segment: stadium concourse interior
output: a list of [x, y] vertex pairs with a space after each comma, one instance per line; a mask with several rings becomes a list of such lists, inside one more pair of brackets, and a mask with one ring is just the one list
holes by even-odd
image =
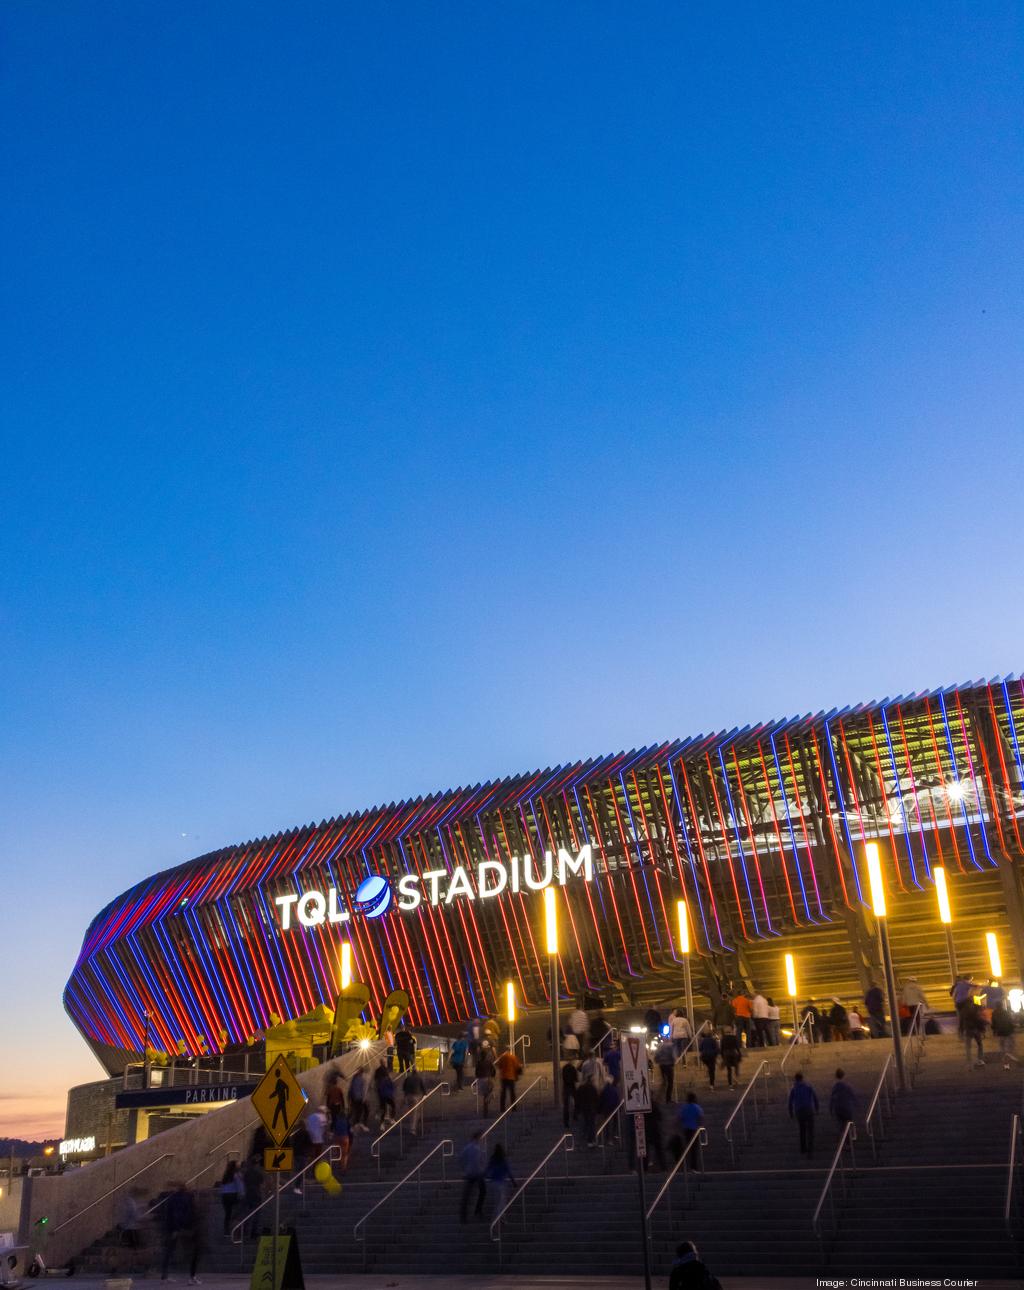
[[[784, 1023], [790, 1013], [783, 955], [789, 951], [795, 958], [799, 1005], [813, 999], [820, 1003], [836, 994], [847, 1004], [863, 1000], [864, 993], [846, 922], [840, 917], [808, 925], [778, 927], [779, 936], [741, 942], [742, 954], [711, 960], [693, 956], [693, 984], [697, 1017], [708, 1014], [712, 1003], [707, 984], [709, 972], [762, 991], [782, 1007]], [[937, 916], [934, 892], [930, 886], [889, 892], [888, 927], [897, 984], [915, 977], [935, 1010], [949, 1009], [950, 967], [944, 928]], [[1000, 945], [1004, 980], [1014, 985], [1021, 982], [999, 871], [990, 869], [948, 879], [954, 911], [953, 936], [958, 968], [980, 981], [990, 973], [985, 934], [994, 931]], [[666, 1010], [681, 1001], [682, 973], [677, 969], [650, 974], [604, 994], [614, 1014], [626, 1021], [633, 1015], [628, 1006], [642, 1010], [651, 1004]], [[885, 985], [870, 914], [864, 916], [865, 942], [872, 964], [864, 970], [880, 984]]]
[[[677, 1098], [693, 1088], [703, 1108], [708, 1139], [701, 1171], [678, 1172], [650, 1219], [653, 1267], [663, 1272], [679, 1239], [693, 1239], [719, 1275], [803, 1276], [818, 1274], [1019, 1276], [1023, 1269], [1020, 1222], [1009, 1232], [1003, 1224], [1011, 1118], [1022, 1102], [1020, 1068], [966, 1068], [963, 1048], [947, 1015], [943, 1033], [907, 1041], [906, 1060], [915, 1077], [906, 1092], [892, 1092], [892, 1112], [865, 1125], [869, 1104], [893, 1045], [884, 1039], [749, 1051], [737, 1087], [708, 1089], [705, 1071], [692, 1062], [679, 1071]], [[420, 1132], [410, 1133], [410, 1121], [382, 1137], [373, 1114], [369, 1133], [356, 1133], [348, 1171], [333, 1166], [342, 1188], [330, 1194], [308, 1172], [300, 1179], [285, 1178], [280, 1197], [282, 1225], [296, 1233], [305, 1273], [326, 1274], [363, 1269], [389, 1273], [516, 1272], [526, 1276], [565, 1269], [596, 1275], [635, 1275], [641, 1260], [637, 1183], [629, 1153], [629, 1127], [616, 1114], [591, 1147], [575, 1122], [567, 1132], [551, 1089], [549, 1062], [531, 1061], [519, 1081], [518, 1108], [499, 1121], [495, 1104], [485, 1120], [473, 1089], [451, 1092], [439, 1087], [428, 1099]], [[529, 1185], [504, 1222], [494, 1228], [497, 1194], [491, 1187], [483, 1217], [460, 1222], [460, 1150], [477, 1128], [485, 1132], [484, 1150], [505, 1144], [516, 1183]], [[266, 1203], [242, 1241], [239, 1209], [226, 1236], [214, 1182], [230, 1153], [222, 1152], [198, 1184], [205, 1232], [200, 1264], [208, 1272], [236, 1273], [252, 1267], [256, 1235], [266, 1230], [274, 1208]], [[827, 1112], [829, 1090], [839, 1062], [858, 1096], [855, 1152], [816, 1233], [811, 1221], [840, 1135]], [[114, 1232], [91, 1244], [78, 1263], [83, 1272], [137, 1273], [159, 1261], [159, 1229], [154, 1229], [138, 1254], [121, 1248]], [[651, 1206], [667, 1178], [677, 1108], [660, 1097], [646, 1125], [651, 1169], [646, 1176], [646, 1202]], [[815, 1086], [822, 1105], [814, 1158], [799, 1155], [795, 1125], [787, 1114], [787, 1094], [796, 1068]], [[427, 1080], [430, 1087], [453, 1084], [451, 1068]], [[214, 1115], [189, 1130], [215, 1137]], [[655, 1139], [660, 1131], [668, 1159], [660, 1158]]]

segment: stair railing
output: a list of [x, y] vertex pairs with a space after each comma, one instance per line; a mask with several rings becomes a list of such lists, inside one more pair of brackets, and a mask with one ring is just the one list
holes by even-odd
[[770, 1073], [770, 1066], [768, 1060], [762, 1060], [755, 1071], [724, 1126], [724, 1137], [729, 1143], [731, 1159], [734, 1166], [736, 1155], [736, 1145], [733, 1133], [733, 1125], [739, 1116], [743, 1144], [747, 1143], [749, 1139], [746, 1111], [747, 1103], [749, 1098], [754, 1124], [760, 1117], [760, 1109], [758, 1105], [758, 1089], [763, 1090], [763, 1105], [767, 1106], [767, 1092]]
[[849, 1120], [845, 1125], [815, 1209], [812, 1218], [812, 1230], [823, 1244], [823, 1236], [821, 1228], [821, 1216], [826, 1200], [829, 1202], [831, 1220], [834, 1226], [836, 1218], [833, 1183], [838, 1172], [844, 1200], [846, 1195], [846, 1176], [843, 1158], [847, 1147], [850, 1152], [850, 1168], [856, 1168], [854, 1144], [857, 1136], [855, 1123]]
[[[186, 1187], [190, 1187], [209, 1170], [217, 1167], [224, 1161], [230, 1161], [235, 1154], [242, 1154], [233, 1150], [224, 1153], [223, 1157], [218, 1155], [216, 1159], [210, 1160], [200, 1169], [188, 1178], [185, 1183]], [[253, 1129], [259, 1121], [259, 1117], [255, 1117], [210, 1149], [206, 1155], [210, 1156], [219, 1153], [226, 1145], [241, 1134]], [[164, 1204], [167, 1198], [163, 1196], [145, 1211], [144, 1217], [148, 1217]]]
[[[787, 1061], [797, 1047], [801, 1048], [806, 1050], [806, 1060], [810, 1060], [813, 1054], [814, 1039], [813, 1034], [813, 1014], [808, 1011], [804, 1015], [794, 1033], [780, 1063], [780, 1072], [784, 1073]], [[801, 1043], [801, 1035], [804, 1035], [805, 1042]]]
[[240, 1246], [240, 1259], [244, 1257], [245, 1228], [250, 1222], [254, 1226], [256, 1216], [283, 1191], [299, 1183], [304, 1197], [306, 1176], [323, 1160], [332, 1164], [341, 1159], [342, 1153], [338, 1145], [332, 1143], [288, 1179], [283, 1181], [280, 1173], [275, 1175], [276, 1183], [267, 1196], [232, 1227], [230, 1234], [231, 1242]]
[[904, 1064], [909, 1084], [913, 1087], [923, 1051], [925, 1039], [924, 1024], [924, 1005], [919, 1003], [915, 1007], [913, 1012], [903, 1040], [903, 1050]]
[[540, 1094], [549, 1087], [549, 1080], [546, 1075], [537, 1077], [521, 1091], [517, 1091], [516, 1100], [492, 1121], [490, 1125], [481, 1133], [481, 1141], [485, 1141], [499, 1124], [503, 1125], [504, 1144], [507, 1151], [509, 1143], [508, 1133], [510, 1118], [516, 1111], [520, 1109], [530, 1094], [535, 1090]]
[[1004, 1212], [1004, 1222], [1007, 1232], [1012, 1235], [1014, 1219], [1013, 1208], [1013, 1199], [1015, 1187], [1018, 1180], [1021, 1166], [1018, 1160], [1020, 1142], [1022, 1131], [1021, 1116], [1016, 1113], [1012, 1116]]
[[527, 1063], [527, 1051], [531, 1046], [531, 1040], [530, 1035], [525, 1033], [518, 1037], [512, 1046], [512, 1050], [515, 1055], [517, 1047], [522, 1047], [522, 1054], [520, 1059], [525, 1067]]
[[128, 1177], [117, 1183], [94, 1200], [65, 1219], [50, 1231], [50, 1239], [83, 1215], [113, 1196], [156, 1165], [168, 1159], [173, 1158], [174, 1153], [164, 1153], [150, 1161]]
[[569, 1176], [568, 1154], [575, 1150], [575, 1142], [573, 1133], [567, 1133], [562, 1135], [494, 1217], [489, 1227], [490, 1239], [498, 1242], [499, 1268], [502, 1262], [502, 1249], [501, 1226], [512, 1208], [521, 1200], [522, 1204], [522, 1216], [524, 1227], [526, 1222], [526, 1191], [538, 1176], [543, 1176], [544, 1190], [544, 1205], [546, 1210], [549, 1204], [548, 1171], [547, 1166], [559, 1151], [564, 1151], [565, 1167], [565, 1177]]
[[404, 1157], [404, 1135], [407, 1121], [410, 1132], [415, 1136], [417, 1123], [422, 1134], [426, 1103], [433, 1097], [438, 1096], [439, 1115], [444, 1116], [444, 1098], [451, 1095], [450, 1083], [443, 1081], [424, 1095], [412, 1106], [400, 1116], [371, 1143], [370, 1152], [372, 1158], [376, 1159], [379, 1178], [382, 1167], [382, 1144], [394, 1131], [398, 1130], [398, 1158]]
[[675, 1060], [675, 1065], [685, 1069], [685, 1065], [686, 1059], [691, 1050], [695, 1048], [698, 1043], [700, 1037], [703, 1032], [710, 1029], [710, 1022], [705, 1020], [690, 1037], [679, 1056]]
[[697, 1170], [703, 1174], [703, 1166], [701, 1154], [708, 1141], [706, 1128], [701, 1127], [691, 1138], [683, 1150], [679, 1159], [668, 1174], [662, 1186], [646, 1211], [645, 1218], [649, 1232], [652, 1217], [664, 1197], [668, 1195], [668, 1205], [670, 1222], [673, 1216], [671, 1196], [671, 1185], [677, 1174], [682, 1170], [685, 1190], [685, 1207], [689, 1207], [690, 1200], [688, 1159], [691, 1151], [697, 1150]]
[[389, 1201], [398, 1191], [415, 1178], [417, 1186], [417, 1205], [422, 1201], [422, 1172], [425, 1165], [435, 1157], [439, 1155], [441, 1166], [441, 1180], [446, 1182], [446, 1172], [445, 1161], [454, 1155], [454, 1143], [452, 1139], [445, 1138], [438, 1143], [401, 1179], [390, 1188], [387, 1193], [360, 1218], [353, 1228], [353, 1239], [362, 1241], [363, 1265], [365, 1269], [367, 1258], [367, 1245], [365, 1227], [372, 1215]]
[[594, 1053], [598, 1056], [602, 1056], [602, 1049], [606, 1044], [610, 1044], [613, 1039], [617, 1036], [618, 1032], [614, 1027], [608, 1024], [608, 1028], [593, 1046]]
[[885, 1140], [886, 1117], [892, 1118], [894, 1091], [892, 1085], [895, 1078], [893, 1054], [891, 1050], [883, 1063], [865, 1119], [865, 1130], [871, 1141], [873, 1160], [877, 1163], [878, 1155], [878, 1143]]
[[621, 1111], [623, 1103], [620, 1097], [615, 1107], [596, 1129], [594, 1137], [595, 1143], [600, 1147], [602, 1154], [602, 1170], [607, 1172], [607, 1148], [613, 1144], [617, 1144], [621, 1137]]

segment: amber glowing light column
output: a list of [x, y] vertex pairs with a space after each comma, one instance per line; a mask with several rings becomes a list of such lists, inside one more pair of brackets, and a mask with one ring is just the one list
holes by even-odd
[[559, 1105], [560, 1076], [559, 1071], [560, 1038], [559, 1033], [558, 988], [558, 926], [556, 900], [556, 889], [549, 885], [544, 891], [545, 936], [549, 965], [550, 1026], [551, 1038], [552, 1092], [554, 1104]]
[[943, 866], [934, 866], [932, 870], [935, 886], [939, 917], [944, 929], [951, 976], [951, 980], [956, 981], [958, 974], [958, 969], [952, 932], [952, 917], [945, 870]]
[[691, 1029], [691, 1035], [695, 1034], [697, 1029], [694, 1011], [690, 955], [691, 947], [687, 902], [680, 899], [677, 903], [678, 921], [678, 945], [683, 958], [685, 991], [687, 1014]]

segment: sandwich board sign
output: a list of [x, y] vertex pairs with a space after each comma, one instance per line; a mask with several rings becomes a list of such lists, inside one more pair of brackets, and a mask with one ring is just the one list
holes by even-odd
[[629, 1034], [623, 1037], [621, 1050], [622, 1058], [623, 1104], [625, 1113], [646, 1113], [652, 1109], [651, 1093], [648, 1069], [648, 1057], [645, 1036]]

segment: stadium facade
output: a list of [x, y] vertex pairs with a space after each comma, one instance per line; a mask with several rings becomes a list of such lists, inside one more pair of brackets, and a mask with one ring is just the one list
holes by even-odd
[[559, 980], [564, 997], [624, 988], [644, 979], [679, 976], [675, 901], [687, 898], [697, 951], [706, 965], [731, 970], [748, 945], [842, 922], [853, 940], [869, 939], [864, 843], [880, 842], [892, 890], [930, 899], [935, 864], [954, 874], [998, 873], [1017, 961], [1024, 962], [1024, 920], [1020, 885], [1024, 804], [1024, 682], [1013, 676], [678, 741], [355, 813], [210, 853], [140, 882], [108, 905], [91, 923], [65, 993], [65, 1007], [77, 1027], [112, 1073], [149, 1043], [171, 1052], [212, 1053], [249, 1042], [274, 1022], [332, 1002], [339, 988], [340, 944], [347, 941], [375, 1009], [396, 986], [409, 990], [411, 1023], [424, 1027], [500, 1010], [505, 980], [515, 979], [524, 1007], [545, 1004], [548, 974], [542, 927], [542, 888], [554, 885], [563, 914]]

